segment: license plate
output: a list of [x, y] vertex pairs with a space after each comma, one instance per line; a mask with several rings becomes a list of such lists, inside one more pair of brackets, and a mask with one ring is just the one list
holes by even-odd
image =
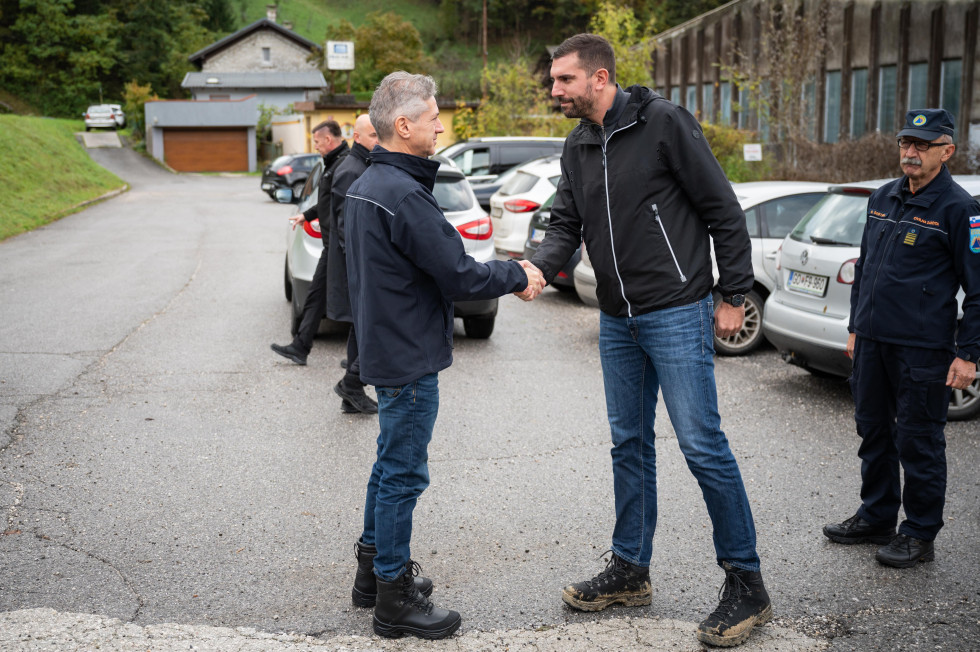
[[829, 278], [825, 276], [814, 275], [793, 270], [789, 270], [789, 276], [788, 289], [803, 293], [821, 297], [825, 294]]
[[538, 243], [542, 242], [545, 237], [546, 231], [541, 229], [532, 229], [531, 236], [530, 240], [534, 243]]
[[495, 217], [498, 218], [502, 216], [502, 208], [498, 206], [492, 206], [491, 209], [491, 217]]
[[269, 190], [273, 188], [273, 184], [269, 183], [262, 183], [261, 185], [261, 189], [264, 190]]

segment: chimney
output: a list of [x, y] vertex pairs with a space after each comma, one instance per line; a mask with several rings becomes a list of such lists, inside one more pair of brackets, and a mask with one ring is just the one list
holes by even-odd
[[286, 29], [292, 31], [293, 29], [293, 22], [291, 21], [284, 21], [283, 26]]
[[267, 19], [273, 23], [277, 22], [277, 4], [268, 4], [266, 8]]

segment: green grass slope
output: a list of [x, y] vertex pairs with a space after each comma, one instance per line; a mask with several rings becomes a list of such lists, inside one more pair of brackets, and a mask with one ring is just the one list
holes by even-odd
[[28, 231], [70, 214], [81, 203], [95, 198], [125, 185], [123, 181], [94, 162], [75, 139], [74, 132], [84, 129], [81, 121], [5, 115], [0, 115], [0, 178], [3, 190], [0, 194], [0, 240]]

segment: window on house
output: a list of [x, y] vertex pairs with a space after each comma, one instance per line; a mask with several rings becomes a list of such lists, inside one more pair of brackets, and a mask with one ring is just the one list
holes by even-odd
[[896, 130], [895, 120], [897, 85], [897, 69], [895, 65], [889, 65], [880, 67], [879, 74], [879, 107], [877, 125], [878, 131], [889, 134]]
[[826, 75], [826, 86], [825, 121], [824, 140], [828, 143], [838, 143], [840, 127], [841, 93], [841, 71], [828, 71]]
[[679, 86], [673, 86], [670, 90], [670, 101], [675, 104], [681, 104], [681, 94]]
[[702, 120], [709, 122], [714, 122], [714, 85], [711, 83], [707, 83], [703, 85], [703, 94], [702, 101], [703, 111]]
[[268, 47], [262, 47], [262, 59], [263, 63], [271, 63], [271, 49]]
[[910, 65], [909, 70], [909, 81], [908, 110], [927, 108], [927, 101], [928, 63], [918, 63]]
[[693, 114], [697, 111], [697, 89], [696, 85], [688, 85], [686, 89], [686, 93], [685, 108]]
[[722, 82], [719, 89], [720, 95], [720, 105], [719, 124], [728, 125], [731, 123], [731, 82]]
[[850, 133], [853, 138], [860, 138], [866, 131], [867, 105], [868, 71], [867, 68], [857, 68], [852, 70], [851, 87], [851, 116]]
[[942, 66], [941, 93], [940, 91], [941, 103], [941, 107], [949, 111], [955, 118], [959, 110], [962, 79], [962, 59], [951, 60], [943, 61]]

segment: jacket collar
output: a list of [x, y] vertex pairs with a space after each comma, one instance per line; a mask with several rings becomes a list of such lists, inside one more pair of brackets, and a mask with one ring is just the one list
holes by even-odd
[[328, 170], [334, 161], [343, 153], [349, 151], [349, 147], [346, 140], [341, 140], [341, 144], [323, 156], [324, 171]]
[[370, 165], [371, 159], [371, 152], [366, 147], [359, 143], [355, 142], [350, 150], [350, 154], [358, 158], [366, 165]]
[[908, 192], [908, 176], [903, 176], [900, 181], [889, 194], [903, 202], [919, 206], [928, 207], [947, 192], [952, 182], [952, 176], [944, 163], [939, 173], [924, 187], [914, 194]]
[[387, 150], [380, 145], [376, 145], [371, 152], [371, 160], [373, 165], [389, 165], [401, 170], [423, 185], [431, 192], [433, 189], [440, 164], [436, 161], [421, 157]]
[[612, 132], [632, 124], [639, 119], [646, 121], [639, 114], [648, 104], [661, 96], [647, 87], [636, 85], [623, 89], [617, 86], [617, 95], [611, 108], [607, 111], [602, 128], [594, 122], [586, 118], [581, 119], [578, 127], [569, 136], [575, 143], [588, 144], [601, 144], [603, 130], [608, 138]]

